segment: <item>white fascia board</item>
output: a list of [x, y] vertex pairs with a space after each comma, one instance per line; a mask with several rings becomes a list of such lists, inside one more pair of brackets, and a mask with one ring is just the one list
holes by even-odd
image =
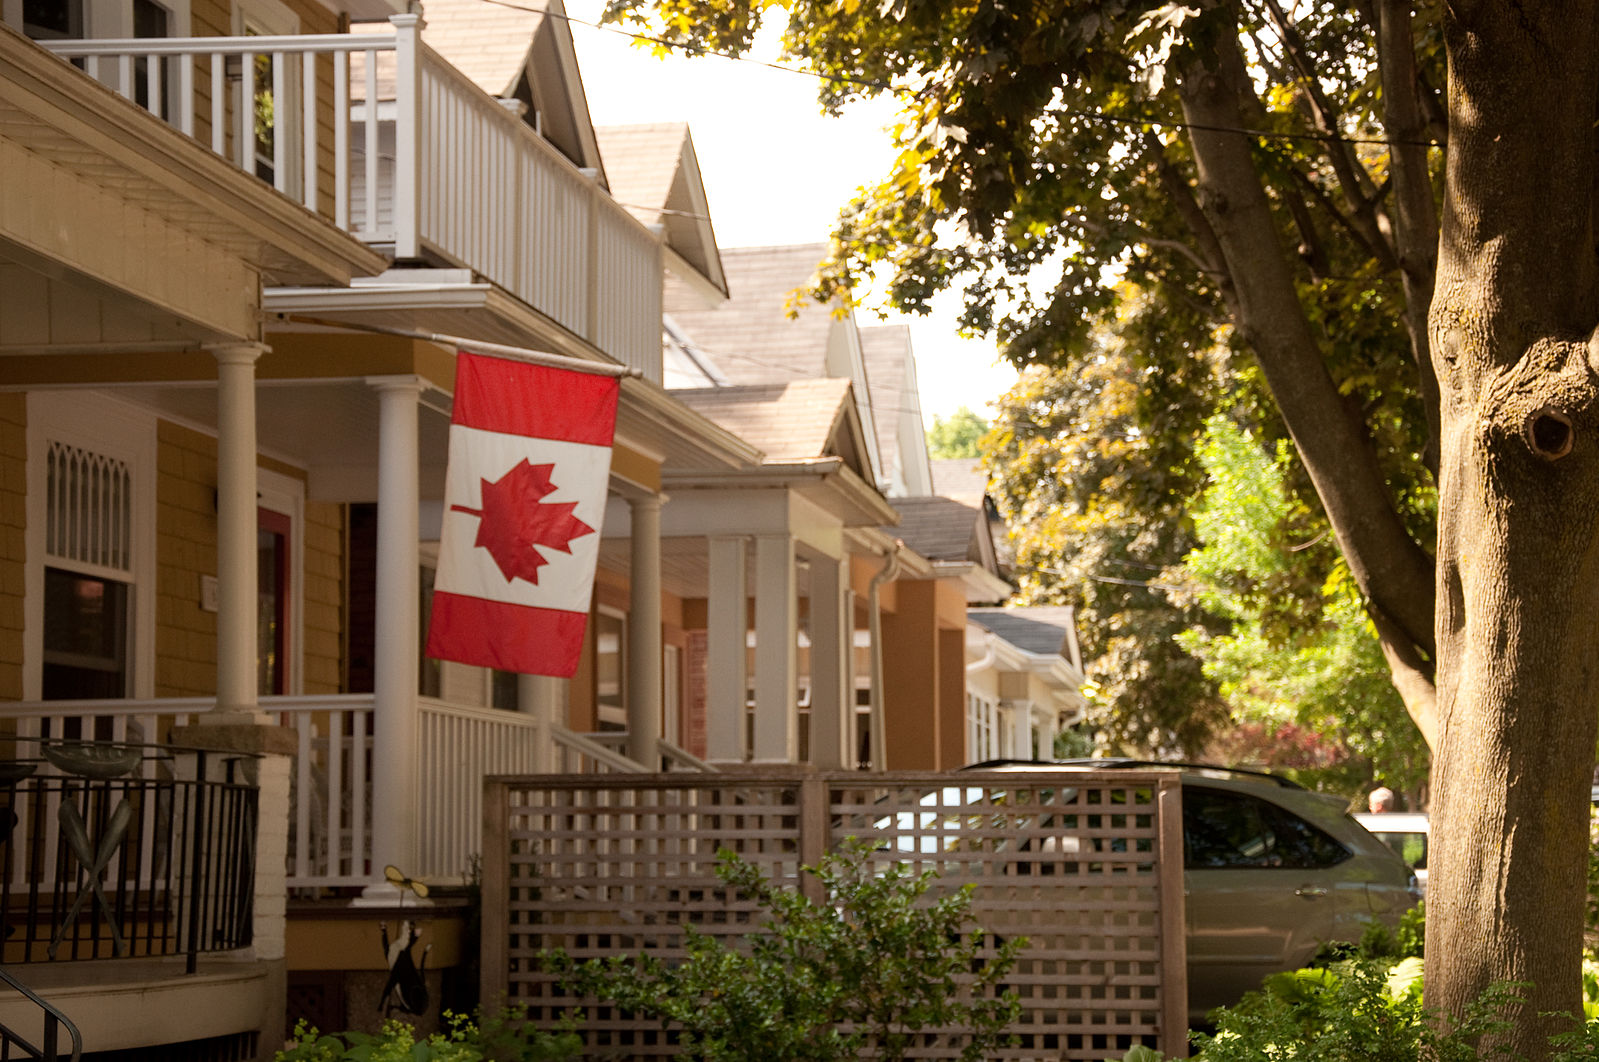
[[729, 296], [726, 290], [704, 274], [679, 253], [663, 241], [662, 245], [666, 269], [687, 284], [701, 296], [714, 304], [727, 301]]
[[1012, 589], [1010, 584], [976, 563], [967, 561], [933, 561], [932, 566], [940, 578], [957, 578], [962, 581], [965, 591], [965, 596], [968, 604], [984, 604], [1002, 601], [1010, 596]]
[[430, 309], [475, 309], [486, 308], [491, 284], [406, 284], [380, 285], [374, 283], [357, 285], [347, 288], [269, 288], [263, 292], [263, 310], [267, 313], [311, 313]]

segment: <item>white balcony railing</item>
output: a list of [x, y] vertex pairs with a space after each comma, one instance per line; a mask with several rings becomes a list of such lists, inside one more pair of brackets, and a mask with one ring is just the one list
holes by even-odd
[[417, 15], [392, 17], [393, 33], [54, 41], [40, 43], [186, 133], [369, 244], [391, 250], [396, 259], [469, 268], [607, 354], [659, 383], [662, 263], [658, 238], [500, 101], [488, 95], [421, 41]]

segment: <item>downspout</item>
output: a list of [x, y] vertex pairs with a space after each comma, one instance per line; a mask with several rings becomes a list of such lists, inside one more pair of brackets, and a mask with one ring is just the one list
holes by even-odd
[[904, 547], [903, 541], [896, 538], [892, 550], [887, 552], [884, 567], [871, 578], [868, 588], [869, 634], [871, 643], [870, 666], [870, 702], [869, 735], [872, 769], [886, 770], [886, 758], [883, 689], [883, 665], [881, 632], [880, 587], [898, 576], [900, 568], [900, 555]]

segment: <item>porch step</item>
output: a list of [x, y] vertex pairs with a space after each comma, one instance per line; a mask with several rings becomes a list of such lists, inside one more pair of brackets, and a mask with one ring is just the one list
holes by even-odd
[[[126, 1049], [225, 1036], [260, 1029], [274, 978], [283, 978], [281, 963], [217, 960], [201, 961], [195, 975], [185, 975], [181, 960], [115, 960], [31, 965], [15, 970], [35, 993], [72, 1018], [81, 1031], [85, 1053]], [[31, 1037], [40, 1020], [36, 1003], [0, 984], [0, 1023]]]

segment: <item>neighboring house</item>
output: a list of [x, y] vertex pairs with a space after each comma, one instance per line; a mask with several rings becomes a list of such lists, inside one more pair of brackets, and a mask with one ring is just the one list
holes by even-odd
[[968, 611], [966, 725], [972, 763], [997, 758], [1052, 759], [1055, 736], [1081, 721], [1088, 705], [1082, 691], [1085, 679], [1071, 606], [1024, 606], [1004, 608], [975, 608]]
[[[999, 577], [986, 524], [976, 509], [930, 495], [932, 484], [907, 328], [858, 329], [853, 314], [810, 301], [802, 293], [826, 251], [822, 244], [793, 247], [723, 249], [730, 298], [715, 304], [669, 282], [666, 299], [670, 341], [685, 363], [703, 367], [700, 388], [672, 392], [766, 452], [769, 463], [778, 452], [811, 461], [841, 458], [890, 498], [893, 508], [878, 527], [847, 527], [846, 549], [853, 557], [856, 609], [852, 687], [859, 709], [856, 738], [860, 762], [893, 769], [940, 769], [969, 762], [964, 732], [966, 605], [1002, 600], [1010, 589]], [[858, 430], [818, 450], [809, 418], [846, 417]], [[802, 670], [800, 688], [810, 688]]]
[[[84, 1005], [117, 976], [12, 951], [86, 1029], [90, 1051], [189, 1044], [187, 1058], [270, 1057], [289, 996], [327, 1029], [369, 1020], [385, 974], [376, 921], [420, 914], [383, 868], [446, 885], [470, 873], [484, 774], [557, 770], [707, 769], [706, 759], [856, 764], [899, 760], [873, 698], [937, 647], [943, 700], [959, 699], [960, 628], [932, 562], [896, 545], [871, 410], [859, 334], [821, 306], [801, 314], [830, 382], [790, 376], [717, 391], [666, 391], [664, 380], [739, 384], [662, 305], [663, 287], [704, 307], [740, 290], [715, 245], [690, 139], [681, 127], [596, 133], [589, 123], [565, 18], [454, 0], [429, 0], [422, 20], [361, 3], [166, 7], [160, 36], [153, 0], [34, 6], [3, 10], [81, 70], [10, 29], [0, 30], [0, 275], [0, 482], [11, 524], [0, 548], [0, 718], [22, 737], [216, 744], [261, 753], [253, 933], [224, 976], [187, 977], [128, 963], [128, 1005]], [[434, 335], [542, 350], [638, 370], [623, 386], [590, 632], [579, 674], [570, 681], [510, 675], [421, 657], [454, 376], [453, 346]], [[465, 957], [447, 906], [425, 912], [435, 971]]]
[[878, 447], [885, 476], [885, 491], [892, 497], [913, 497], [945, 493], [937, 488], [928, 454], [910, 332], [906, 325], [869, 327], [861, 330], [861, 343], [869, 386], [869, 399], [877, 429]]
[[[389, 14], [380, 5], [116, 2], [41, 4], [5, 4], [0, 36], [0, 477], [0, 696], [8, 759], [35, 772], [6, 782], [5, 964], [80, 1022], [89, 1051], [145, 1048], [196, 1059], [256, 1057], [281, 1036], [284, 1001], [284, 860], [289, 763], [257, 708], [258, 684], [276, 669], [276, 645], [258, 658], [258, 506], [275, 506], [305, 481], [303, 471], [257, 449], [257, 379], [263, 375], [262, 288], [281, 285], [340, 285], [384, 268], [384, 256], [337, 223], [326, 137], [295, 167], [259, 156], [250, 122], [242, 142], [234, 132], [256, 63], [237, 65], [243, 84], [225, 76], [239, 45], [163, 61], [156, 54], [189, 36], [293, 28], [331, 32], [349, 15]], [[165, 743], [266, 754], [249, 769], [259, 801], [236, 807], [235, 831], [194, 829], [189, 797], [227, 784], [221, 757], [171, 752]], [[120, 765], [59, 745], [60, 762], [41, 758], [38, 738], [163, 743]], [[118, 867], [69, 907], [53, 879], [86, 863]], [[0, 1023], [38, 1035], [38, 1012], [11, 992], [0, 997]], [[120, 59], [69, 39], [85, 35], [135, 37], [143, 59]], [[309, 503], [300, 513], [306, 544], [324, 534], [329, 511]], [[316, 601], [329, 585], [326, 571], [301, 568], [301, 600]], [[331, 102], [331, 60], [297, 84]], [[28, 40], [25, 33], [80, 52], [86, 73]], [[205, 867], [225, 858], [231, 878], [197, 890]], [[311, 637], [298, 651], [310, 667], [327, 642]], [[86, 772], [120, 775], [89, 786]]]

